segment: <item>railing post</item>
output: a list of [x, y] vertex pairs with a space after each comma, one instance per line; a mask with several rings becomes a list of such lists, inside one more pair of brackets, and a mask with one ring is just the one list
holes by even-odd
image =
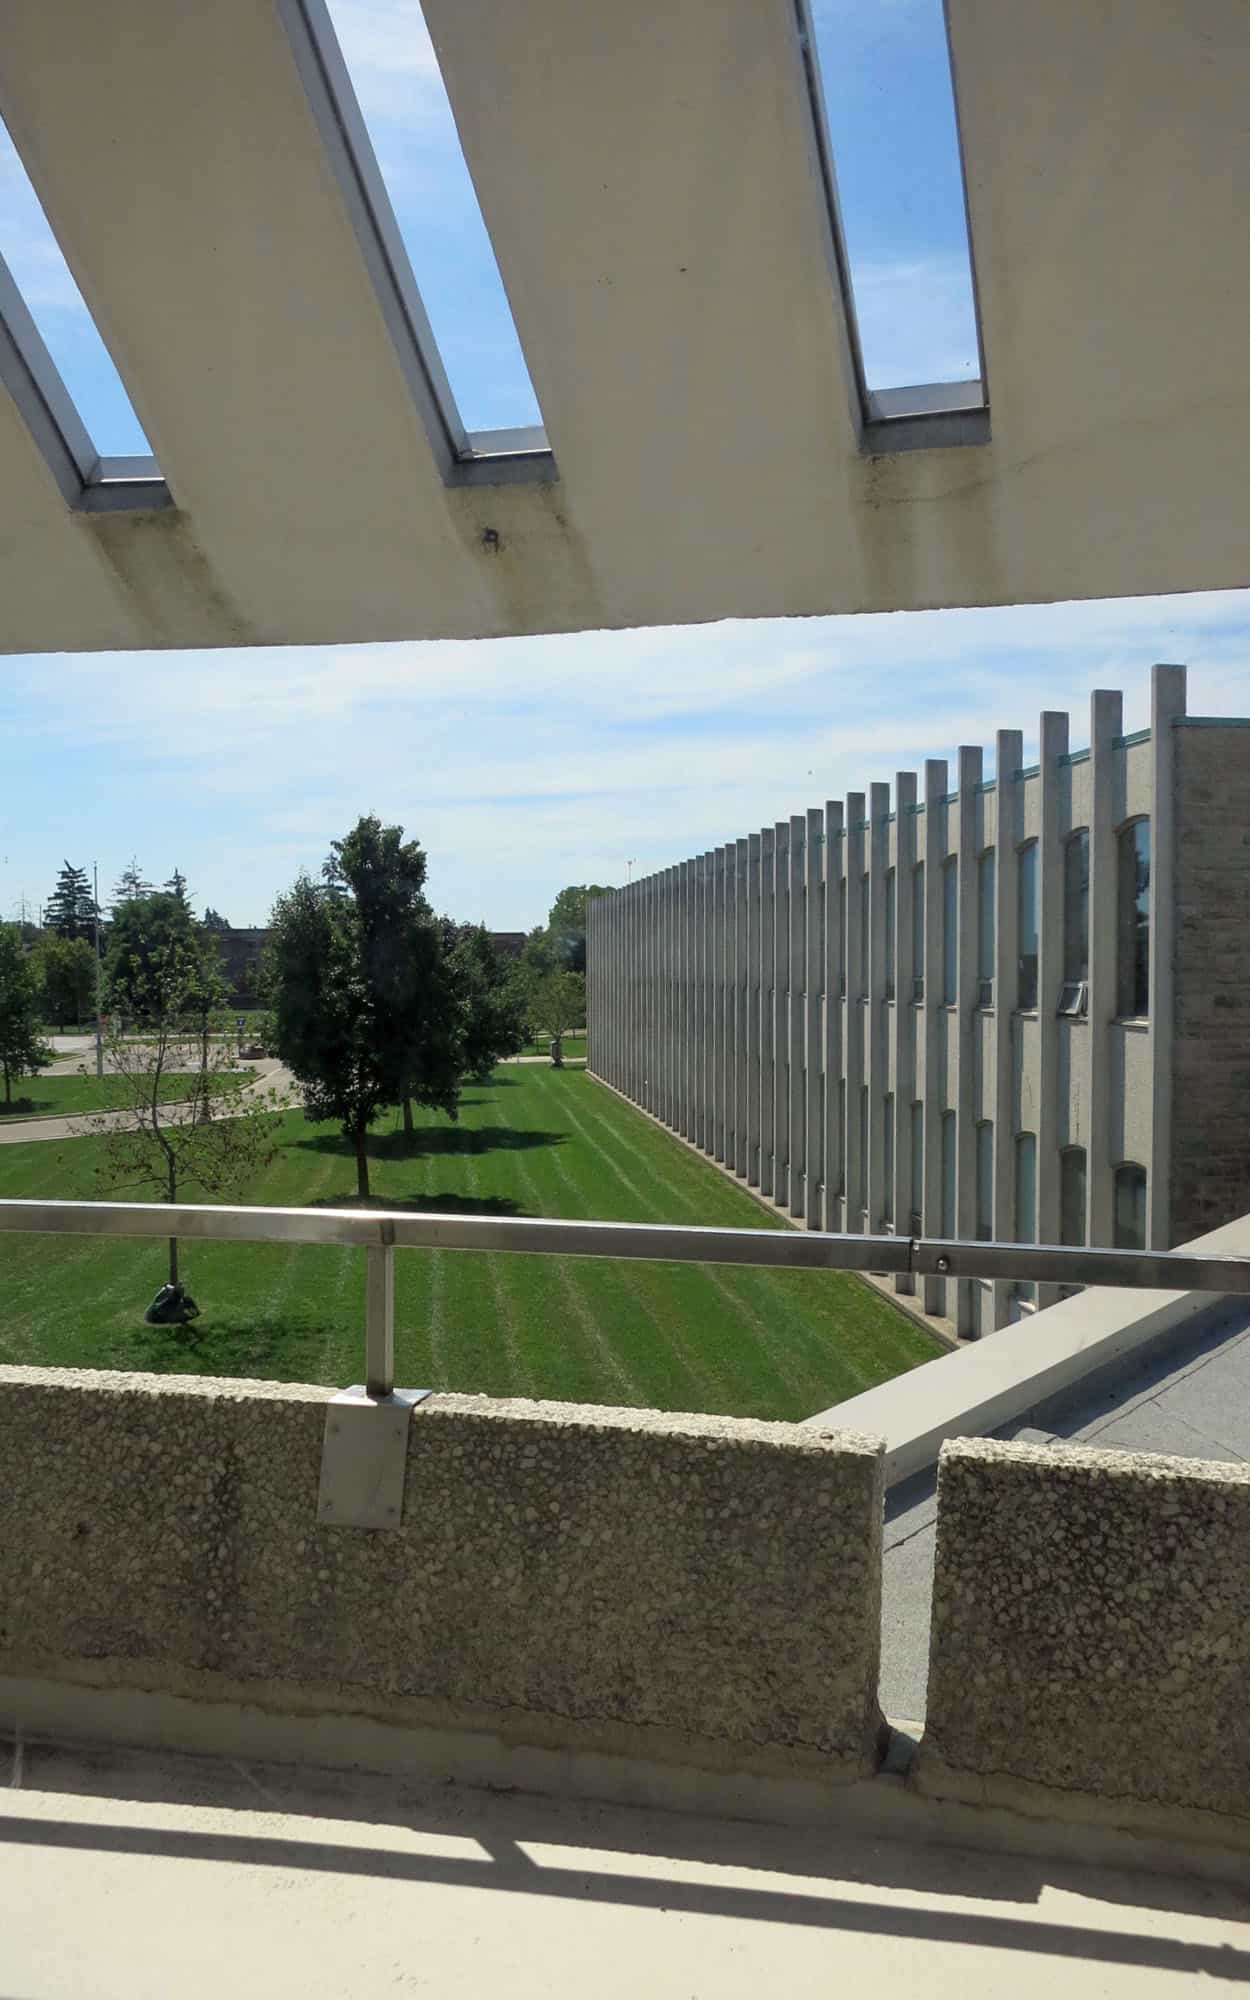
[[[366, 1393], [371, 1397], [388, 1397], [394, 1389], [394, 1252], [392, 1231], [390, 1240], [366, 1248]], [[387, 1234], [388, 1226], [383, 1224], [383, 1234]]]

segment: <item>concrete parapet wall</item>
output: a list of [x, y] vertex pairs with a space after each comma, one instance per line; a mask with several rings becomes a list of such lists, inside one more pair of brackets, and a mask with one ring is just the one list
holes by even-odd
[[324, 1528], [316, 1515], [327, 1390], [306, 1386], [0, 1367], [0, 1676], [249, 1703], [277, 1714], [350, 1714], [418, 1728], [491, 1731], [508, 1741], [724, 1768], [854, 1779], [876, 1761], [882, 1490], [881, 1446], [858, 1436], [740, 1420], [454, 1396], [434, 1396], [411, 1416], [403, 1526], [392, 1532]]
[[1094, 1813], [1177, 1812], [1250, 1822], [1250, 1466], [1130, 1453], [965, 1440], [946, 1444], [940, 1462], [928, 1716], [916, 1781], [925, 1792], [1030, 1808], [1061, 1793], [1065, 1812], [1086, 1802]]

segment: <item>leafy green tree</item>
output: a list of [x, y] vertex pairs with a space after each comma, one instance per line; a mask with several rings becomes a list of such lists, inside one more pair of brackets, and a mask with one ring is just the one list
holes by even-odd
[[92, 940], [94, 933], [96, 910], [89, 879], [84, 869], [74, 867], [65, 860], [59, 872], [56, 886], [45, 908], [44, 918], [46, 928], [62, 938], [69, 940]]
[[22, 941], [19, 926], [0, 924], [0, 1071], [3, 1075], [5, 1106], [12, 1105], [12, 1084], [23, 1077], [35, 1074], [52, 1060], [53, 1051], [44, 1043], [39, 1031], [39, 993], [34, 971]]
[[80, 1023], [93, 1012], [96, 983], [96, 959], [94, 946], [83, 938], [49, 932], [35, 954], [35, 968], [40, 987], [43, 1019], [59, 1024]]
[[528, 1000], [518, 968], [506, 961], [496, 949], [488, 931], [482, 926], [454, 927], [448, 954], [452, 984], [464, 1013], [464, 1065], [466, 1074], [484, 1080], [501, 1059], [519, 1053], [526, 1039]]
[[409, 1130], [412, 1101], [456, 1115], [463, 1062], [463, 1025], [441, 933], [424, 895], [426, 855], [416, 842], [403, 842], [401, 826], [386, 827], [369, 815], [333, 846], [319, 885], [302, 876], [274, 908], [265, 972], [279, 1054], [304, 1088], [307, 1116], [338, 1121], [356, 1156], [358, 1195], [369, 1197], [368, 1127], [384, 1104], [404, 1103]]
[[591, 899], [607, 892], [601, 885], [569, 885], [560, 891], [550, 909], [547, 926], [547, 938], [554, 953], [566, 970], [583, 975], [586, 965], [587, 905]]
[[532, 972], [528, 981], [527, 998], [530, 1021], [534, 1028], [558, 1044], [570, 1030], [583, 1024], [585, 1017], [585, 981], [583, 975], [555, 967], [542, 971]]
[[167, 891], [155, 891], [123, 901], [114, 911], [104, 965], [105, 1004], [109, 1013], [121, 1013], [142, 1021], [150, 1014], [163, 1013], [170, 990], [186, 992], [206, 980], [210, 961], [205, 942], [188, 907]]

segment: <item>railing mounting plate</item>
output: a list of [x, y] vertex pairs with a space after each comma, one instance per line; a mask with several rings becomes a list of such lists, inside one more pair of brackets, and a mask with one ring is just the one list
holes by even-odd
[[384, 1398], [369, 1395], [364, 1385], [355, 1385], [336, 1394], [327, 1405], [317, 1517], [321, 1526], [396, 1530], [402, 1522], [409, 1425], [412, 1410], [432, 1393], [429, 1389], [397, 1389]]

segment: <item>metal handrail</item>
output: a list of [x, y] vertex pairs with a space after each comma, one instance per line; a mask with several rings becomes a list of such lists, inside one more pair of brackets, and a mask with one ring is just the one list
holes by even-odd
[[1250, 1295], [1250, 1256], [1031, 1245], [938, 1238], [686, 1225], [459, 1216], [378, 1209], [289, 1208], [218, 1205], [0, 1199], [0, 1232], [317, 1244], [362, 1247], [368, 1252], [366, 1331], [367, 1384], [370, 1394], [388, 1395], [393, 1387], [393, 1258], [396, 1248], [603, 1258], [1044, 1282]]

